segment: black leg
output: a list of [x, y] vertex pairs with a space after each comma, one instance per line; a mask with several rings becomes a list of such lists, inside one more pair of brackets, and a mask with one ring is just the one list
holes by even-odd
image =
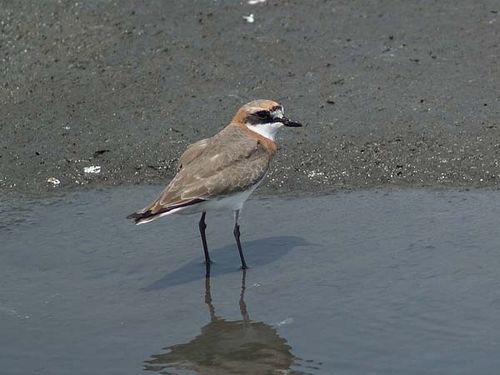
[[245, 270], [246, 269], [248, 268], [245, 261], [240, 240], [240, 227], [238, 223], [239, 214], [239, 210], [236, 210], [234, 215], [235, 219], [235, 224], [233, 232], [237, 245], [240, 257], [241, 263], [241, 268]]
[[204, 252], [206, 267], [206, 273], [208, 277], [210, 273], [210, 266], [211, 262], [208, 250], [205, 231], [206, 229], [205, 218], [206, 212], [203, 212], [199, 222], [199, 228]]

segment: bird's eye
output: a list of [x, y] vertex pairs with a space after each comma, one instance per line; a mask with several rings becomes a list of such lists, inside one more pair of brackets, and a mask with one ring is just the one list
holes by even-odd
[[262, 111], [257, 111], [252, 113], [248, 115], [246, 122], [250, 124], [255, 125], [266, 124], [272, 122], [272, 116], [268, 110], [260, 110]]
[[254, 114], [259, 118], [263, 119], [267, 119], [270, 115], [271, 114], [267, 111], [259, 111]]

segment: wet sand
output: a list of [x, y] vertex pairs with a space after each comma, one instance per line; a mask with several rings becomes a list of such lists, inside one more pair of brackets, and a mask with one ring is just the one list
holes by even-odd
[[208, 216], [208, 241], [214, 262], [210, 284], [204, 278], [203, 258], [195, 216], [178, 216], [137, 227], [123, 218], [140, 202], [148, 199], [162, 187], [148, 187], [101, 189], [33, 200], [13, 194], [0, 198], [0, 236], [2, 244], [0, 255], [0, 362], [3, 373], [11, 375], [40, 374], [192, 374], [259, 373], [322, 374], [493, 374], [499, 367], [500, 319], [499, 262], [498, 258], [500, 202], [496, 191], [483, 189], [470, 191], [393, 189], [359, 191], [317, 197], [250, 199], [242, 216], [243, 244], [250, 269], [243, 275], [231, 231], [232, 214]]
[[[392, 1], [269, 1], [255, 5], [232, 1], [81, 1], [23, 1], [4, 1], [0, 9], [0, 55], [2, 75], [0, 90], [0, 190], [44, 194], [55, 189], [48, 179], [60, 180], [57, 190], [73, 190], [84, 185], [96, 186], [144, 183], [165, 183], [173, 174], [176, 158], [188, 144], [213, 134], [226, 124], [240, 105], [254, 98], [269, 98], [281, 101], [290, 116], [308, 124], [303, 130], [282, 132], [278, 157], [263, 191], [273, 193], [280, 191], [320, 192], [338, 188], [389, 185], [497, 186], [500, 176], [498, 164], [499, 147], [500, 37], [499, 2], [494, 0], [475, 2], [461, 0], [396, 2]], [[84, 173], [87, 167], [100, 167], [100, 173]], [[249, 24], [243, 17], [254, 13], [255, 22]]]

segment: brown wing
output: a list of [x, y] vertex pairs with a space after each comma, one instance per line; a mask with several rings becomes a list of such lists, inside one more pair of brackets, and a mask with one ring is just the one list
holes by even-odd
[[192, 144], [188, 146], [188, 147], [179, 159], [177, 167], [178, 171], [195, 159], [202, 153], [210, 142], [211, 138], [203, 139]]
[[181, 169], [166, 188], [154, 202], [131, 217], [138, 219], [157, 215], [173, 209], [210, 199], [215, 196], [228, 195], [245, 190], [260, 181], [264, 176], [269, 166], [272, 156], [264, 146], [257, 140], [250, 138], [238, 128], [229, 126], [213, 137], [206, 140], [205, 144], [198, 149], [194, 148], [190, 154], [191, 147], [184, 153], [180, 160]]

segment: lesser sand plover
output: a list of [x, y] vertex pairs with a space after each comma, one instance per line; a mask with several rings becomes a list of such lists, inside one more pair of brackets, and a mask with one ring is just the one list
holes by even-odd
[[243, 270], [247, 268], [240, 241], [240, 227], [238, 223], [239, 215], [244, 203], [262, 181], [276, 152], [275, 135], [281, 126], [298, 127], [303, 125], [285, 118], [282, 105], [270, 100], [256, 100], [242, 106], [228, 125], [213, 137], [201, 140], [189, 146], [179, 159], [177, 174], [155, 201], [143, 209], [128, 216], [138, 224], [147, 223], [165, 215], [201, 213], [199, 227], [205, 258], [207, 275], [209, 274], [211, 261], [209, 255], [205, 232], [206, 227], [205, 218], [207, 211], [229, 209], [234, 211], [234, 234]]

